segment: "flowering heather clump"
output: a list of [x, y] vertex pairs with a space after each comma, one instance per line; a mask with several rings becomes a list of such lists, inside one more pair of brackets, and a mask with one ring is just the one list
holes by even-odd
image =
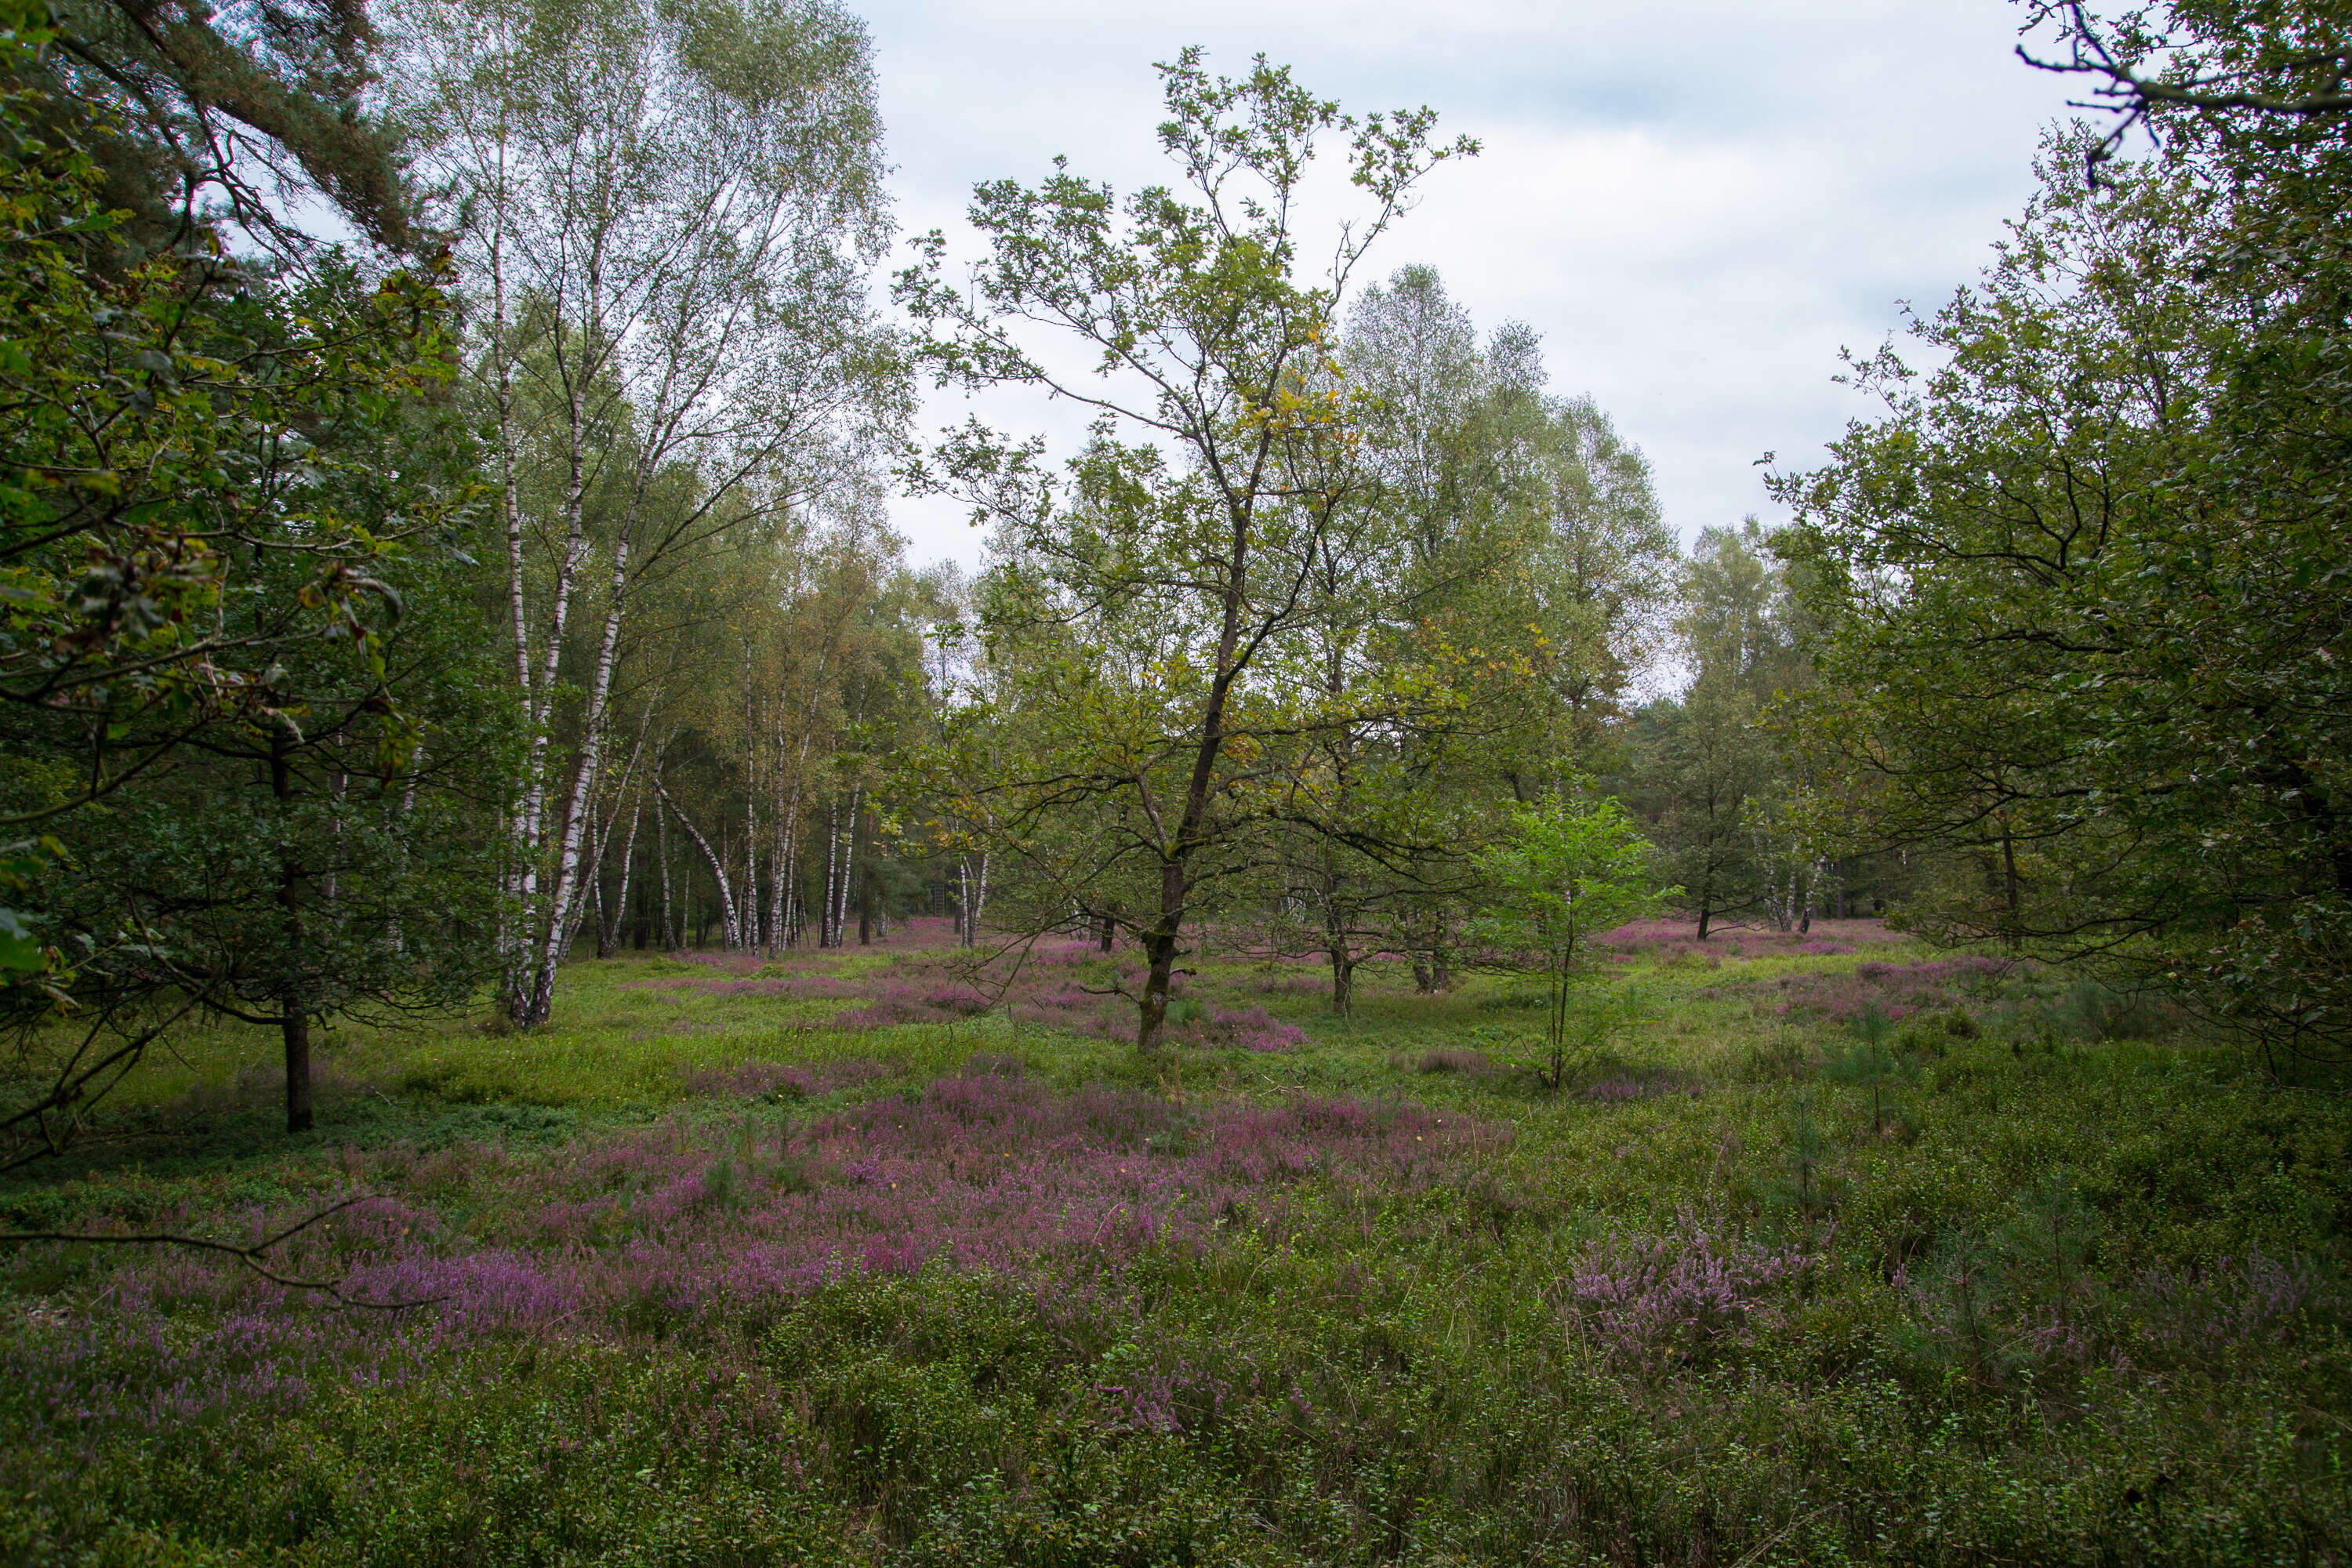
[[915, 984], [890, 981], [877, 987], [865, 1005], [845, 1010], [827, 1020], [831, 1026], [847, 1029], [866, 1029], [907, 1023], [950, 1022], [987, 1011], [992, 1004], [988, 996], [970, 984], [952, 982]]
[[823, 973], [785, 976], [768, 976], [727, 982], [698, 984], [694, 989], [704, 994], [718, 995], [764, 995], [793, 999], [826, 999], [856, 997], [865, 994], [858, 984]]
[[1644, 920], [1620, 926], [1599, 938], [1600, 945], [1626, 953], [1652, 952], [1664, 962], [1688, 954], [1701, 956], [1718, 952], [1733, 957], [1799, 954], [1824, 956], [1853, 952], [1864, 944], [1898, 942], [1905, 938], [1875, 920], [1817, 921], [1809, 931], [1778, 931], [1767, 927], [1717, 925], [1706, 942], [1698, 942], [1694, 921]]
[[1016, 993], [1009, 1006], [1009, 1015], [1015, 1023], [1041, 1025], [1085, 1033], [1109, 1034], [1113, 1029], [1108, 1018], [1113, 1005], [1121, 1000], [1088, 991], [1073, 982], [1065, 982], [1053, 987]]
[[1599, 944], [1630, 952], [1691, 941], [1696, 928], [1691, 922], [1664, 920], [1640, 920], [1624, 924], [1604, 933], [1598, 939]]
[[1077, 966], [1107, 958], [1095, 942], [1064, 938], [1047, 938], [1037, 942], [1028, 951], [1025, 965]]
[[2344, 1303], [2331, 1296], [2324, 1300], [2312, 1268], [2300, 1258], [2283, 1262], [2255, 1254], [2241, 1259], [2221, 1261], [2201, 1269], [2153, 1268], [2143, 1271], [2128, 1289], [2134, 1316], [2149, 1338], [2168, 1345], [2201, 1351], [2285, 1337], [2307, 1307], [2322, 1307], [2339, 1314]]
[[[1291, 1051], [1307, 1043], [1305, 1030], [1276, 1019], [1257, 1006], [1232, 1010], [1208, 1004], [1171, 1017], [1166, 1034], [1172, 1045], [1200, 1048], [1234, 1048], [1267, 1053]], [[1133, 1004], [1123, 997], [1104, 995], [1066, 985], [1024, 1000], [1013, 1006], [1013, 1016], [1016, 1022], [1043, 1024], [1132, 1043], [1139, 1023]]]
[[1776, 1299], [1784, 1286], [1815, 1260], [1798, 1247], [1765, 1248], [1685, 1213], [1670, 1234], [1654, 1237], [1619, 1235], [1591, 1249], [1577, 1266], [1566, 1286], [1566, 1307], [1589, 1336], [1613, 1354], [1635, 1363], [1700, 1355]]
[[[301, 1233], [272, 1257], [283, 1273], [338, 1279], [355, 1300], [421, 1304], [396, 1313], [341, 1312], [205, 1255], [161, 1253], [126, 1258], [69, 1332], [0, 1349], [0, 1372], [31, 1391], [49, 1429], [66, 1431], [98, 1402], [123, 1418], [180, 1423], [233, 1404], [298, 1400], [305, 1389], [394, 1374], [404, 1353], [517, 1333], [604, 1336], [687, 1330], [780, 1307], [846, 1276], [979, 1269], [1037, 1283], [1099, 1279], [1156, 1246], [1205, 1248], [1220, 1220], [1271, 1185], [1311, 1178], [1426, 1187], [1464, 1157], [1493, 1149], [1509, 1131], [1416, 1107], [1305, 1098], [1276, 1109], [1231, 1104], [1190, 1113], [1157, 1095], [1099, 1086], [1060, 1094], [1013, 1064], [982, 1061], [928, 1087], [798, 1122], [749, 1121], [730, 1128], [673, 1121], [617, 1139], [566, 1144], [536, 1158], [475, 1144], [424, 1158], [402, 1150], [347, 1153], [346, 1170], [362, 1183], [399, 1178], [457, 1204], [470, 1216], [462, 1226], [395, 1200], [367, 1205]], [[168, 1330], [163, 1317], [195, 1305], [214, 1314], [201, 1334]], [[109, 1384], [100, 1370], [150, 1356], [155, 1374]], [[255, 1208], [242, 1228], [256, 1238], [288, 1216]], [[0, 1281], [32, 1266], [19, 1252], [0, 1259]]]
[[863, 996], [866, 990], [856, 984], [824, 973], [776, 975], [766, 974], [737, 979], [705, 979], [688, 976], [620, 982], [615, 989], [660, 991], [699, 995], [735, 996], [756, 995], [792, 999], [827, 999]]
[[1261, 994], [1307, 996], [1319, 996], [1328, 994], [1330, 982], [1327, 975], [1310, 973], [1282, 976], [1262, 976], [1254, 983], [1253, 989]]
[[1274, 1019], [1260, 1007], [1230, 1010], [1212, 1005], [1203, 1009], [1200, 1016], [1176, 1031], [1177, 1038], [1184, 1044], [1209, 1047], [1237, 1048], [1259, 1052], [1285, 1052], [1305, 1045], [1307, 1038], [1304, 1029]]
[[1583, 1089], [1581, 1099], [1599, 1103], [1619, 1103], [1669, 1095], [1686, 1095], [1694, 1100], [1699, 1098], [1702, 1091], [1698, 1082], [1684, 1074], [1664, 1073], [1639, 1075], [1619, 1073], [1599, 1081]]
[[755, 973], [763, 966], [764, 961], [757, 952], [738, 950], [717, 952], [682, 951], [667, 955], [674, 961], [688, 963], [731, 974], [747, 975]]
[[1920, 1011], [1948, 1007], [1962, 999], [1967, 988], [2002, 973], [2007, 967], [1999, 960], [1978, 956], [1962, 956], [1911, 964], [1864, 962], [1849, 973], [1805, 974], [1784, 977], [1776, 987], [1780, 998], [1773, 1009], [1776, 1013], [1814, 1012], [1838, 1022], [1851, 1022], [1874, 1012], [1896, 1022]]
[[728, 1068], [700, 1070], [688, 1074], [685, 1082], [691, 1092], [701, 1096], [774, 1100], [814, 1097], [865, 1084], [890, 1075], [892, 1069], [884, 1064], [864, 1059], [846, 1059], [809, 1066], [752, 1062]]

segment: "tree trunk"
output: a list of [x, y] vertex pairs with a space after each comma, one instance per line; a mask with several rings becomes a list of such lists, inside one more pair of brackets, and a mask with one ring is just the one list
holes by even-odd
[[[634, 847], [642, 812], [643, 798], [641, 788], [634, 805], [620, 865], [620, 880], [609, 921], [599, 911], [597, 956], [601, 959], [614, 957], [618, 950], [621, 921], [625, 918], [634, 858]], [[600, 906], [602, 900], [602, 879], [598, 883]]]
[[288, 1132], [298, 1133], [310, 1130], [313, 1125], [312, 1089], [310, 1050], [310, 1019], [308, 1012], [296, 1005], [282, 1013], [280, 1023], [285, 1061], [285, 1096]]
[[2013, 955], [2022, 951], [2021, 899], [2021, 880], [2018, 868], [2012, 834], [2007, 818], [2003, 816], [2000, 825], [2005, 917], [2004, 944]]
[[[871, 946], [874, 931], [872, 903], [872, 845], [867, 843], [868, 853], [861, 863], [856, 885], [856, 892], [858, 918], [858, 941], [861, 947]], [[870, 814], [865, 816], [853, 815], [852, 825], [853, 848], [858, 838], [863, 823], [870, 831]]]
[[667, 810], [659, 794], [658, 773], [656, 769], [656, 806], [657, 856], [660, 863], [661, 920], [665, 952], [677, 952], [680, 945], [680, 928], [675, 913], [673, 900], [673, 868], [667, 832]]
[[590, 695], [583, 719], [581, 748], [569, 798], [544, 930], [527, 1005], [515, 1013], [515, 1021], [530, 1026], [545, 1023], [551, 1015], [555, 977], [577, 892], [582, 837], [590, 813], [600, 763], [599, 742], [604, 716], [609, 704], [628, 583], [628, 544], [625, 536], [615, 544], [612, 590]]
[[1097, 934], [1099, 951], [1107, 955], [1113, 951], [1115, 933], [1115, 924], [1111, 916], [1106, 912], [1099, 919]]
[[732, 949], [739, 945], [740, 923], [738, 908], [722, 856], [715, 850], [686, 815], [663, 791], [661, 797], [668, 805], [681, 826], [702, 852], [713, 873], [719, 898], [719, 910], [722, 942], [726, 948]]
[[978, 926], [983, 916], [987, 900], [990, 856], [984, 849], [968, 881], [969, 895], [962, 910], [966, 947], [976, 946]]
[[[289, 1134], [309, 1131], [312, 1122], [308, 1002], [299, 990], [279, 997], [279, 1009], [285, 1059], [287, 1122]], [[278, 896], [290, 950], [299, 954], [301, 944], [302, 892], [307, 874], [290, 846], [281, 864]], [[293, 798], [293, 777], [284, 732], [272, 731], [270, 755], [270, 773], [273, 795], [283, 809]]]
[[645, 883], [637, 884], [636, 906], [632, 915], [632, 942], [634, 950], [642, 952], [647, 949], [651, 924], [652, 897]]
[[1178, 940], [1177, 932], [1165, 919], [1144, 934], [1142, 941], [1148, 965], [1144, 993], [1139, 1004], [1139, 1051], [1148, 1056], [1158, 1051], [1168, 1006]]
[[858, 826], [862, 806], [862, 786], [853, 790], [848, 814], [847, 830], [843, 836], [841, 878], [838, 889], [839, 904], [835, 916], [835, 946], [845, 945], [848, 909], [853, 891], [854, 879], [860, 868], [857, 854]]
[[758, 866], [758, 802], [760, 795], [758, 772], [758, 727], [751, 642], [747, 639], [745, 650], [745, 826], [743, 902], [740, 939], [745, 949], [757, 949], [761, 936], [761, 901]]
[[1349, 949], [1343, 943], [1335, 943], [1328, 950], [1332, 972], [1332, 993], [1331, 1005], [1333, 1015], [1344, 1016], [1351, 1015], [1352, 1000], [1352, 973], [1356, 963]]
[[838, 877], [839, 844], [838, 800], [829, 798], [827, 802], [827, 842], [823, 905], [819, 916], [817, 946], [821, 949], [834, 946], [835, 890]]
[[[540, 972], [545, 970], [551, 989], [552, 963], [546, 956], [549, 937], [562, 925], [562, 910], [538, 909], [546, 814], [551, 707], [572, 596], [584, 552], [583, 390], [574, 377], [569, 402], [569, 459], [562, 505], [566, 546], [558, 569], [541, 673], [532, 678], [527, 642], [518, 642], [518, 669], [523, 682], [522, 697], [530, 732], [520, 835], [523, 852], [517, 890], [526, 923], [520, 950], [509, 961], [508, 1007], [517, 1023], [540, 1023]], [[509, 517], [510, 586], [518, 639], [526, 630], [519, 511]], [[593, 703], [583, 718], [583, 733], [591, 748], [599, 715]], [[574, 799], [572, 826], [577, 827], [580, 804]], [[544, 919], [538, 932], [528, 923]], [[619, 615], [617, 595], [612, 616]]]

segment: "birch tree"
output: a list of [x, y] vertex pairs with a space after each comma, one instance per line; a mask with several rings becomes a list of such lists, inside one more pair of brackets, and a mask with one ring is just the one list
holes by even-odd
[[461, 274], [476, 311], [475, 367], [495, 428], [507, 560], [510, 655], [532, 742], [514, 816], [512, 888], [521, 921], [507, 937], [506, 1005], [519, 1024], [543, 1023], [583, 886], [583, 847], [601, 771], [618, 661], [646, 584], [723, 531], [767, 526], [859, 468], [865, 447], [896, 414], [890, 358], [865, 297], [866, 275], [887, 237], [868, 46], [859, 24], [824, 1], [494, 0], [487, 6], [415, 0], [402, 9], [397, 96], [424, 139], [425, 170], [444, 186], [459, 226]]

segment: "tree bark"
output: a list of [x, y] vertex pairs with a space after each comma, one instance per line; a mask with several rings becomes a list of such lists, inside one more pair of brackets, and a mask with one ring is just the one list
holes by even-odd
[[[634, 846], [642, 813], [643, 796], [641, 787], [633, 805], [628, 831], [625, 840], [620, 865], [620, 880], [609, 921], [604, 918], [600, 910], [597, 956], [601, 959], [614, 957], [618, 951], [620, 925], [626, 913], [634, 857]], [[600, 902], [602, 896], [601, 878], [598, 885]]]
[[730, 950], [739, 945], [740, 924], [738, 908], [722, 855], [714, 849], [688, 816], [663, 791], [661, 797], [668, 805], [681, 826], [703, 853], [713, 872], [720, 900], [719, 913], [723, 945]]
[[673, 900], [673, 866], [667, 832], [668, 812], [659, 788], [659, 764], [657, 759], [656, 771], [657, 856], [660, 862], [661, 915], [664, 952], [674, 952], [681, 946], [680, 927], [676, 916]]
[[[868, 852], [861, 865], [855, 887], [858, 917], [858, 942], [861, 947], [872, 945], [874, 931], [872, 903], [872, 847], [869, 840], [866, 847]], [[853, 848], [860, 835], [862, 823], [866, 831], [870, 831], [870, 813], [861, 816], [854, 814], [852, 823]]]
[[288, 1132], [298, 1133], [310, 1130], [314, 1122], [310, 1047], [310, 1016], [298, 1006], [286, 1011], [280, 1019], [285, 1065], [285, 1096]]
[[[309, 1038], [309, 1003], [299, 988], [282, 994], [279, 1000], [281, 1034], [284, 1049], [287, 1124], [289, 1134], [309, 1131], [313, 1123]], [[298, 956], [301, 944], [301, 905], [306, 872], [293, 846], [288, 845], [281, 861], [278, 896], [289, 950]], [[282, 731], [273, 731], [271, 738], [270, 773], [273, 795], [283, 811], [295, 795], [288, 742]]]
[[628, 583], [628, 544], [625, 535], [615, 545], [612, 591], [592, 688], [583, 718], [580, 752], [564, 813], [565, 820], [534, 975], [526, 1005], [516, 1014], [515, 1022], [528, 1026], [543, 1025], [551, 1016], [555, 978], [577, 889], [582, 842], [601, 760], [599, 745], [604, 714], [609, 705]]

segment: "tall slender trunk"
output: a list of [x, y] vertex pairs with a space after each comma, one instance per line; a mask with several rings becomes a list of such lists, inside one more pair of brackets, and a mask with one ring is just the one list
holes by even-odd
[[[289, 976], [296, 984], [278, 997], [285, 1073], [285, 1099], [288, 1131], [295, 1134], [309, 1130], [313, 1122], [310, 1050], [310, 999], [299, 987], [298, 976]], [[289, 842], [281, 852], [278, 897], [289, 952], [299, 955], [302, 945], [302, 895], [308, 874], [294, 846]], [[269, 763], [272, 790], [281, 811], [281, 827], [294, 795], [289, 743], [282, 730], [272, 733]]]
[[667, 812], [657, 800], [656, 806], [657, 849], [661, 873], [661, 913], [663, 949], [666, 952], [677, 951], [679, 945], [678, 930], [673, 900], [672, 862], [667, 836]]
[[2004, 943], [2013, 955], [2022, 949], [2021, 880], [2017, 862], [2013, 835], [2006, 815], [2000, 819], [2004, 894]]
[[777, 875], [779, 910], [775, 917], [783, 946], [797, 945], [802, 911], [800, 885], [803, 865], [799, 837], [799, 790], [796, 783], [792, 801], [784, 816], [781, 837], [782, 858]]
[[[540, 991], [553, 984], [548, 935], [562, 926], [560, 893], [550, 910], [538, 909], [548, 803], [552, 702], [572, 593], [584, 553], [584, 386], [574, 375], [568, 400], [568, 470], [562, 505], [565, 533], [540, 674], [531, 677], [527, 645], [519, 661], [530, 732], [521, 823], [524, 849], [519, 893], [526, 919], [537, 927], [526, 929], [522, 966], [510, 986], [514, 994], [509, 1009], [519, 1023], [544, 1022]], [[523, 627], [519, 533], [510, 549], [518, 629]], [[583, 718], [583, 752], [592, 752], [599, 705], [593, 703]], [[575, 834], [579, 820], [578, 801], [572, 802], [566, 835]], [[617, 620], [618, 599], [607, 622]], [[608, 647], [617, 627], [608, 625]]]
[[723, 945], [730, 950], [737, 946], [740, 929], [739, 911], [723, 855], [714, 848], [685, 813], [665, 793], [661, 795], [680, 826], [702, 852], [712, 871], [720, 900], [719, 911]]
[[[871, 946], [874, 930], [871, 893], [872, 871], [869, 864], [862, 868], [854, 884], [858, 919], [858, 941], [860, 946]], [[851, 838], [853, 854], [863, 831], [870, 831], [870, 814], [861, 815], [853, 811]], [[871, 845], [869, 841], [867, 861], [871, 859]]]
[[758, 803], [760, 795], [758, 772], [758, 731], [751, 646], [747, 639], [745, 658], [745, 837], [744, 859], [742, 945], [748, 949], [760, 945], [761, 898], [758, 869]]
[[771, 931], [770, 945], [772, 952], [780, 936], [785, 946], [797, 943], [803, 900], [799, 886], [803, 865], [800, 839], [800, 821], [810, 737], [805, 724], [788, 793], [784, 794], [781, 765], [782, 740], [780, 705], [778, 805], [780, 864], [776, 873], [778, 908], [771, 912], [777, 929]]
[[977, 929], [984, 909], [987, 896], [988, 853], [982, 850], [976, 867], [969, 855], [959, 857], [960, 897], [958, 914], [961, 944], [968, 948], [977, 946]]
[[829, 798], [827, 802], [827, 844], [824, 902], [819, 917], [818, 945], [820, 949], [835, 946], [834, 934], [835, 893], [839, 847], [838, 802]]
[[856, 869], [857, 825], [862, 805], [863, 790], [861, 786], [853, 788], [848, 812], [847, 831], [842, 835], [840, 876], [836, 887], [836, 905], [833, 917], [835, 947], [845, 945], [847, 914], [852, 892], [852, 880]]
[[603, 880], [601, 870], [596, 884], [598, 891], [598, 929], [597, 955], [601, 960], [614, 956], [618, 950], [620, 924], [625, 916], [634, 857], [634, 846], [642, 812], [643, 790], [641, 784], [635, 797], [620, 863], [620, 880], [608, 919], [604, 912], [603, 903]]
[[[499, 507], [506, 535], [516, 692], [523, 706], [527, 729], [535, 736], [538, 727], [532, 688], [524, 557], [524, 531], [519, 497], [513, 385], [514, 362], [509, 347], [503, 242], [506, 236], [504, 142], [500, 137], [489, 265], [493, 305], [490, 350], [495, 366], [494, 390], [499, 447]], [[501, 912], [499, 937], [507, 972], [504, 984], [509, 1004], [517, 987], [515, 957], [522, 948], [522, 934], [507, 924], [511, 918], [528, 921], [527, 903], [534, 889], [531, 868], [537, 854], [536, 837], [522, 815], [511, 821], [510, 858], [503, 879], [510, 913]]]
[[[419, 776], [425, 762], [425, 745], [420, 741], [409, 760], [409, 769], [396, 816], [404, 824], [413, 812]], [[388, 923], [387, 934], [390, 946], [394, 952], [404, 952], [404, 934], [399, 916], [395, 914]], [[401, 847], [398, 853], [400, 865], [404, 873], [408, 857], [406, 835], [404, 831], [399, 837]]]
[[554, 883], [548, 899], [549, 911], [527, 1006], [515, 1021], [534, 1026], [544, 1023], [551, 1014], [552, 994], [572, 901], [576, 899], [582, 837], [590, 813], [601, 759], [602, 721], [609, 704], [628, 584], [628, 542], [625, 534], [616, 542], [609, 603], [582, 731], [582, 740], [572, 785], [565, 805], [563, 828], [556, 860]]

